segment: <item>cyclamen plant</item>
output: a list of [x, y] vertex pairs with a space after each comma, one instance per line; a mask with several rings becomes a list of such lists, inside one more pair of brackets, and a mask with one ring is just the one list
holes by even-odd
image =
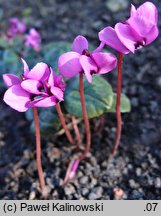
[[[66, 134], [68, 140], [71, 144], [75, 144], [80, 152], [77, 154], [69, 164], [64, 180], [63, 185], [73, 179], [80, 163], [87, 155], [90, 150], [91, 142], [91, 133], [86, 104], [84, 90], [84, 82], [83, 78], [85, 74], [89, 86], [91, 86], [93, 81], [92, 77], [110, 72], [117, 67], [117, 58], [111, 53], [103, 52], [103, 47], [107, 45], [118, 51], [118, 76], [116, 109], [117, 119], [117, 131], [115, 143], [113, 150], [113, 154], [115, 154], [119, 144], [121, 136], [121, 113], [120, 109], [122, 76], [122, 67], [123, 55], [131, 52], [133, 53], [137, 50], [153, 42], [158, 37], [158, 26], [157, 28], [158, 13], [154, 4], [150, 2], [146, 2], [137, 9], [132, 4], [130, 18], [123, 23], [117, 23], [114, 28], [108, 26], [99, 32], [99, 39], [101, 42], [98, 48], [91, 52], [88, 49], [88, 42], [86, 38], [82, 36], [77, 36], [74, 40], [72, 46], [72, 50], [61, 55], [58, 60], [58, 67], [60, 75], [56, 75], [52, 69], [45, 63], [41, 62], [36, 64], [34, 68], [30, 70], [24, 59], [21, 60], [24, 66], [24, 72], [19, 78], [13, 74], [4, 74], [3, 77], [4, 81], [8, 88], [4, 95], [4, 101], [14, 109], [20, 112], [24, 112], [31, 108], [32, 108], [34, 117], [36, 137], [36, 149], [38, 173], [42, 192], [45, 186], [45, 182], [42, 169], [41, 160], [41, 151], [40, 132], [38, 114], [36, 107], [40, 107], [45, 108], [55, 106], [62, 125]], [[66, 124], [66, 122], [59, 103], [64, 101], [64, 94], [68, 87], [64, 82], [61, 75], [62, 75], [69, 79], [75, 76], [79, 75], [79, 87], [80, 99], [83, 116], [86, 132], [86, 142], [84, 152], [81, 151], [80, 144], [83, 146], [80, 142], [79, 131], [74, 118], [71, 119], [78, 139], [77, 141], [73, 138]], [[39, 50], [40, 37], [34, 29], [31, 29], [29, 35], [26, 35], [26, 45], [31, 45], [34, 49]], [[12, 20], [11, 26], [9, 31], [11, 35], [22, 33], [25, 31], [25, 27], [17, 20]]]
[[120, 142], [122, 125], [121, 121], [120, 102], [121, 93], [122, 77], [122, 67], [123, 55], [131, 52], [133, 53], [137, 50], [142, 48], [147, 45], [151, 43], [158, 37], [159, 31], [157, 26], [158, 18], [158, 13], [157, 9], [154, 4], [150, 2], [145, 2], [147, 3], [142, 4], [137, 10], [134, 5], [131, 5], [130, 18], [122, 23], [116, 23], [115, 28], [109, 27], [105, 28], [99, 32], [99, 38], [102, 43], [101, 44], [102, 48], [105, 44], [118, 51], [118, 70], [117, 93], [117, 102], [116, 106], [117, 124], [117, 131], [115, 143], [112, 153], [115, 154]]
[[41, 37], [39, 33], [38, 33], [36, 29], [32, 28], [30, 29], [28, 34], [25, 34], [27, 28], [25, 23], [21, 21], [16, 17], [14, 17], [9, 20], [9, 27], [6, 34], [6, 38], [9, 40], [11, 40], [17, 36], [19, 36], [23, 38], [25, 46], [29, 46], [33, 48], [36, 51], [40, 51], [41, 47], [40, 48], [41, 41]]

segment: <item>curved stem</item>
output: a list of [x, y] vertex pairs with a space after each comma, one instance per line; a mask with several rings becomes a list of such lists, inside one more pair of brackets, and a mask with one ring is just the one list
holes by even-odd
[[72, 122], [76, 137], [76, 142], [77, 140], [78, 149], [80, 147], [82, 140], [81, 142], [81, 137], [78, 126], [76, 120], [74, 116], [72, 116]]
[[38, 113], [36, 107], [34, 107], [32, 108], [34, 117], [35, 128], [36, 142], [36, 155], [37, 165], [39, 178], [40, 182], [41, 189], [43, 192], [44, 186], [45, 188], [45, 184], [44, 177], [42, 168], [41, 155], [41, 142], [40, 131], [39, 124]]
[[83, 75], [81, 72], [80, 77], [80, 85], [79, 89], [80, 93], [80, 98], [82, 107], [83, 117], [85, 125], [86, 133], [86, 145], [85, 150], [80, 157], [80, 160], [84, 159], [88, 153], [90, 149], [91, 143], [91, 135], [89, 122], [87, 113], [85, 101], [84, 90]]
[[123, 58], [123, 54], [121, 53], [119, 53], [118, 58], [118, 70], [117, 87], [117, 93], [116, 110], [117, 125], [117, 129], [115, 143], [113, 150], [112, 151], [113, 156], [115, 154], [118, 148], [120, 142], [122, 126], [122, 122], [120, 106], [121, 102], [121, 96], [122, 80], [122, 70]]
[[74, 144], [74, 141], [71, 135], [70, 131], [69, 131], [65, 121], [65, 119], [61, 110], [60, 104], [58, 102], [56, 105], [56, 109], [59, 117], [60, 119], [60, 121], [65, 131], [68, 141], [72, 144]]

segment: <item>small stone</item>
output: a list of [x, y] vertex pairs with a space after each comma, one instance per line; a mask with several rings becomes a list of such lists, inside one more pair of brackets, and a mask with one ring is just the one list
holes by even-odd
[[49, 186], [45, 186], [42, 192], [42, 196], [45, 198], [47, 198], [50, 192], [51, 192], [51, 188]]
[[1, 131], [0, 133], [0, 139], [1, 141], [4, 137], [4, 135]]
[[103, 168], [107, 168], [107, 161], [103, 161], [101, 164], [102, 169]]
[[75, 193], [75, 189], [73, 185], [69, 184], [65, 186], [64, 191], [66, 195], [70, 195]]
[[134, 107], [138, 107], [139, 104], [138, 99], [139, 98], [133, 97], [131, 100], [132, 106]]
[[5, 142], [1, 140], [0, 143], [0, 147], [1, 147], [5, 146]]
[[155, 188], [161, 188], [161, 178], [157, 177], [154, 182], [155, 186]]
[[103, 190], [102, 187], [95, 187], [89, 195], [88, 198], [90, 200], [94, 200], [98, 199], [102, 197]]
[[89, 193], [89, 190], [87, 188], [83, 188], [82, 191], [82, 195], [85, 196]]
[[128, 6], [128, 1], [126, 0], [109, 0], [107, 1], [106, 2], [106, 7], [112, 11], [113, 12], [118, 12], [118, 11], [126, 9]]
[[46, 178], [46, 182], [48, 186], [49, 184], [49, 187], [53, 189], [54, 187], [53, 183], [51, 179], [52, 178]]
[[53, 160], [60, 158], [60, 156], [61, 154], [59, 149], [54, 147], [53, 148], [49, 147], [47, 150], [47, 154], [49, 159], [51, 163], [55, 161]]
[[130, 187], [134, 189], [138, 188], [139, 186], [139, 184], [135, 182], [135, 180], [134, 179], [130, 179], [129, 182]]
[[124, 194], [124, 191], [120, 188], [114, 188], [113, 191], [115, 199], [117, 199], [117, 200], [122, 198]]
[[80, 178], [79, 181], [80, 184], [84, 185], [88, 184], [89, 180], [90, 179], [86, 176], [84, 176]]
[[95, 21], [97, 22], [93, 22], [92, 27], [97, 30], [99, 30], [100, 29], [102, 25], [102, 21]]
[[136, 168], [136, 174], [137, 176], [141, 176], [142, 171], [141, 168]]
[[137, 199], [135, 200], [142, 199], [143, 198], [141, 193], [139, 191], [135, 190], [133, 190], [132, 193], [131, 197], [132, 195], [132, 199]]
[[34, 200], [36, 197], [36, 192], [35, 191], [31, 191], [31, 193], [29, 195], [29, 200]]
[[156, 84], [159, 90], [160, 89], [161, 91], [161, 76], [157, 78], [156, 83]]
[[93, 187], [94, 186], [97, 184], [97, 179], [93, 178], [92, 177], [90, 185]]

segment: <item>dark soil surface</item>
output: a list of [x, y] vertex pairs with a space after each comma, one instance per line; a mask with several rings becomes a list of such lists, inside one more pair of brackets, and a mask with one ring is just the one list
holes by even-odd
[[[116, 121], [115, 114], [107, 114], [105, 117], [105, 126], [102, 132], [98, 134], [92, 126], [92, 147], [90, 153], [86, 159], [81, 162], [76, 179], [64, 188], [60, 187], [65, 174], [66, 169], [72, 157], [72, 150], [64, 135], [59, 137], [54, 136], [50, 138], [42, 140], [42, 149], [43, 153], [42, 158], [46, 182], [49, 195], [47, 199], [118, 199], [116, 189], [119, 189], [122, 194], [121, 199], [161, 199], [161, 59], [161, 36], [151, 45], [140, 50], [133, 54], [126, 55], [124, 59], [123, 86], [123, 92], [127, 94], [131, 100], [132, 104], [132, 111], [127, 114], [123, 114], [123, 128], [121, 142], [118, 152], [114, 158], [110, 157], [116, 130]], [[76, 35], [81, 34], [86, 35], [93, 45], [98, 45], [97, 32], [104, 27], [108, 25], [114, 25], [117, 21], [124, 20], [128, 15], [129, 1], [123, 0], [119, 2], [125, 3], [112, 12], [109, 5], [113, 1], [107, 0], [102, 1], [96, 0], [89, 1], [85, 0], [73, 0], [65, 1], [61, 0], [33, 1], [27, 1], [12, 0], [8, 1], [0, 1], [0, 6], [5, 12], [6, 19], [12, 16], [22, 17], [25, 8], [32, 9], [30, 17], [25, 18], [29, 24], [38, 28], [43, 37], [44, 41], [50, 41], [67, 40], [71, 43]], [[29, 132], [29, 124], [26, 120], [24, 114], [16, 112], [4, 104], [1, 99], [0, 107], [0, 199], [41, 199], [35, 158], [35, 136]], [[112, 84], [115, 89], [116, 83], [116, 72], [112, 72], [105, 76]], [[160, 0], [152, 1], [156, 4], [161, 15]], [[145, 1], [131, 1], [136, 5]], [[158, 26], [161, 27], [161, 21]]]

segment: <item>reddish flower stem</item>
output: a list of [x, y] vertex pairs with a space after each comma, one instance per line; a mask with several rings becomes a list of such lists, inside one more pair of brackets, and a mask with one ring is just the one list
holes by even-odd
[[80, 85], [79, 89], [80, 93], [80, 97], [82, 109], [84, 122], [85, 123], [86, 135], [86, 145], [85, 150], [82, 154], [79, 159], [80, 159], [80, 161], [84, 159], [88, 153], [90, 149], [91, 143], [91, 135], [89, 122], [87, 113], [85, 101], [84, 90], [83, 74], [82, 72], [80, 75]]
[[41, 142], [40, 131], [39, 122], [37, 109], [34, 107], [32, 108], [34, 117], [35, 128], [36, 142], [36, 154], [37, 166], [39, 178], [41, 188], [42, 192], [45, 186], [45, 184], [43, 172], [41, 158]]
[[65, 119], [61, 110], [60, 104], [58, 102], [56, 105], [56, 109], [59, 117], [60, 119], [61, 124], [63, 127], [65, 131], [65, 133], [69, 142], [72, 144], [74, 144], [74, 141], [71, 135], [70, 131], [69, 131], [65, 121]]
[[78, 148], [80, 147], [82, 140], [81, 142], [81, 137], [78, 126], [76, 120], [74, 116], [72, 116], [72, 122], [76, 137], [77, 144]]
[[115, 143], [114, 147], [112, 151], [112, 155], [114, 155], [116, 152], [118, 148], [120, 142], [122, 126], [122, 122], [120, 106], [121, 102], [121, 96], [122, 80], [122, 69], [123, 59], [123, 55], [124, 54], [120, 53], [118, 55], [118, 70], [117, 87], [117, 93], [116, 110], [117, 126], [117, 130], [116, 134]]

